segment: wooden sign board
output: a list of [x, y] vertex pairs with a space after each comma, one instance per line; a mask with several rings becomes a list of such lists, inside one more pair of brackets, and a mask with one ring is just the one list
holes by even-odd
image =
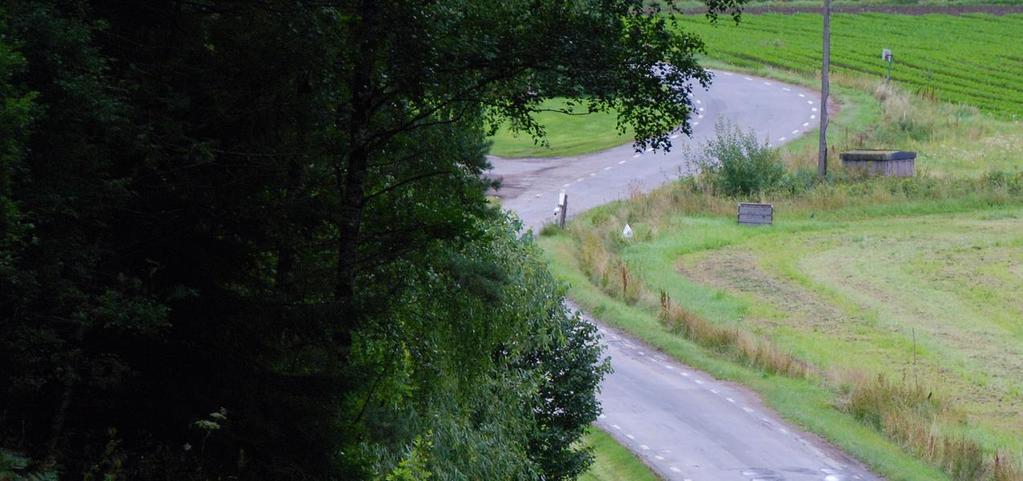
[[756, 225], [771, 225], [773, 222], [773, 204], [749, 203], [739, 203], [737, 216], [739, 224]]

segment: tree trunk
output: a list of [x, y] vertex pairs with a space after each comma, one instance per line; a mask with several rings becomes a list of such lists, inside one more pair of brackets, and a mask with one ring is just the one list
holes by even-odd
[[364, 0], [359, 4], [357, 25], [354, 29], [354, 41], [359, 47], [359, 54], [348, 82], [351, 96], [351, 107], [345, 120], [348, 149], [341, 167], [337, 168], [335, 174], [341, 198], [338, 227], [335, 299], [340, 308], [341, 326], [335, 340], [345, 353], [350, 345], [352, 331], [356, 328], [358, 315], [354, 306], [356, 272], [358, 261], [358, 248], [362, 226], [369, 156], [368, 143], [375, 90], [373, 75], [375, 52], [374, 25], [376, 10], [375, 1]]
[[830, 53], [830, 24], [831, 4], [831, 0], [824, 0], [823, 19], [823, 53], [821, 77], [821, 89], [820, 112], [818, 176], [821, 180], [827, 176], [827, 146], [826, 135], [828, 124], [828, 114], [827, 107], [829, 95], [829, 75]]

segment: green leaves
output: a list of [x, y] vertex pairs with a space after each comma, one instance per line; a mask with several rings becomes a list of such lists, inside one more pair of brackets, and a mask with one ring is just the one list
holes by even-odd
[[62, 466], [67, 477], [149, 478], [171, 474], [180, 479], [570, 479], [584, 469], [590, 457], [572, 447], [597, 410], [594, 392], [605, 370], [592, 328], [565, 312], [563, 296], [528, 237], [519, 238], [519, 225], [487, 201], [487, 129], [503, 121], [534, 136], [544, 132], [535, 115], [545, 98], [567, 96], [581, 109], [620, 112], [620, 127], [633, 126], [640, 145], [666, 145], [668, 132], [686, 121], [690, 83], [710, 78], [695, 62], [700, 40], [678, 33], [638, 1], [487, 0], [308, 2], [77, 2], [73, 9], [52, 0], [0, 1], [6, 23], [0, 31], [0, 157], [0, 359], [0, 384], [10, 422], [0, 426], [0, 443], [41, 453]]

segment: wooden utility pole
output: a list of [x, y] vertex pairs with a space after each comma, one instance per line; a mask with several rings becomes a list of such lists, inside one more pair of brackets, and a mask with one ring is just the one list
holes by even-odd
[[563, 192], [559, 195], [559, 218], [558, 223], [560, 228], [564, 229], [566, 225], [568, 198], [567, 193]]
[[822, 179], [826, 177], [827, 173], [827, 148], [826, 133], [828, 125], [828, 117], [827, 106], [829, 94], [829, 75], [830, 53], [830, 26], [831, 0], [824, 0], [823, 19], [823, 53], [821, 77], [821, 86], [819, 144], [818, 173], [818, 177]]

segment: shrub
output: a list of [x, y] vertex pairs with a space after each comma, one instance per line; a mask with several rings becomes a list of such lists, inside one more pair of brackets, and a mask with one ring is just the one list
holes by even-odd
[[777, 152], [769, 147], [767, 143], [758, 141], [753, 131], [743, 131], [732, 123], [720, 122], [715, 127], [716, 135], [703, 146], [702, 152], [696, 154], [695, 162], [699, 167], [702, 175], [706, 177], [716, 193], [728, 196], [751, 196], [757, 194], [776, 190], [782, 186], [786, 176], [786, 171]]

